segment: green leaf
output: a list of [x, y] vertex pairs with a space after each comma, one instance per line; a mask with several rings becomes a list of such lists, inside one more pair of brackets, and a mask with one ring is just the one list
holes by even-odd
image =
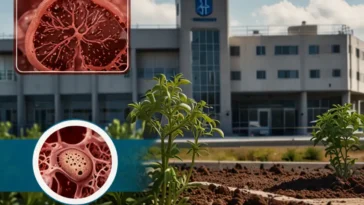
[[224, 133], [221, 129], [217, 128], [213, 128], [212, 130], [213, 132], [217, 132], [220, 136], [224, 138]]

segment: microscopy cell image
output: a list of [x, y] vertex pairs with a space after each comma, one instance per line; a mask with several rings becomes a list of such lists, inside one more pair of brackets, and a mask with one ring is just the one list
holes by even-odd
[[57, 124], [57, 126], [53, 127], [43, 135], [37, 145], [33, 158], [33, 169], [38, 182], [46, 193], [58, 201], [69, 204], [82, 204], [90, 202], [103, 194], [107, 191], [115, 177], [117, 166], [117, 158], [115, 148], [110, 138], [99, 128], [93, 124], [82, 121], [65, 121], [72, 124], [68, 126], [59, 126], [63, 124]]
[[88, 73], [92, 72], [101, 73], [127, 73], [129, 66], [129, 45], [130, 9], [129, 0], [17, 0], [15, 8], [16, 10], [16, 68], [21, 73], [81, 73]]

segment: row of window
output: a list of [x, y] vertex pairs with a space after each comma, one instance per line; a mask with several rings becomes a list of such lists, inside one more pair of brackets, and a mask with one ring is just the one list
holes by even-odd
[[[274, 48], [275, 55], [298, 55], [299, 53], [299, 46], [295, 45], [289, 45], [287, 46], [275, 46], [275, 50]], [[310, 55], [316, 55], [320, 53], [320, 46], [318, 45], [309, 45], [309, 47], [308, 51]], [[240, 56], [240, 46], [231, 46], [230, 49], [230, 55], [233, 56]], [[256, 46], [256, 55], [260, 56], [265, 55], [266, 55], [266, 47], [264, 46]], [[331, 48], [331, 53], [340, 53], [340, 45], [332, 45]], [[357, 48], [357, 55], [359, 56], [360, 51]]]
[[[299, 78], [299, 71], [297, 70], [280, 70], [277, 72], [279, 80], [280, 79], [290, 79]], [[237, 81], [235, 80], [241, 80], [241, 72], [239, 71], [231, 71], [231, 80]], [[266, 71], [264, 70], [257, 70], [256, 73], [256, 79], [266, 79]], [[310, 78], [320, 78], [320, 70], [318, 69], [314, 69], [310, 70]], [[332, 77], [341, 77], [341, 70], [339, 69], [333, 69], [332, 72]], [[359, 74], [358, 77], [359, 79]]]

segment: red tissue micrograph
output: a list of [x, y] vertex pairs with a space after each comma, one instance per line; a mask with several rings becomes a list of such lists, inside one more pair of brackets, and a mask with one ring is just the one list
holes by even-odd
[[39, 155], [39, 159], [38, 163], [41, 176], [47, 185], [56, 193], [64, 197], [76, 199], [88, 197], [100, 189], [107, 180], [111, 170], [112, 160], [110, 150], [106, 143], [100, 135], [88, 128], [77, 126], [70, 126], [57, 131], [50, 136], [43, 145]]
[[129, 0], [17, 0], [15, 8], [17, 25], [16, 26], [17, 69], [21, 72], [48, 72], [46, 73], [84, 72], [89, 73], [90, 71], [104, 73], [109, 72], [125, 73], [129, 67], [129, 54], [130, 10]]

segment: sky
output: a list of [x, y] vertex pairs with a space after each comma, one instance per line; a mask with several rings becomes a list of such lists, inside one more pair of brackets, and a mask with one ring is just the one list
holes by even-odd
[[[229, 0], [230, 20], [230, 26], [275, 25], [297, 25], [304, 21], [308, 24], [345, 24], [354, 30], [354, 34], [364, 41], [364, 0]], [[132, 24], [147, 25], [155, 24], [162, 25], [172, 25], [176, 23], [175, 0], [131, 0], [132, 14]], [[13, 34], [13, 0], [1, 0], [0, 13], [0, 34]]]

